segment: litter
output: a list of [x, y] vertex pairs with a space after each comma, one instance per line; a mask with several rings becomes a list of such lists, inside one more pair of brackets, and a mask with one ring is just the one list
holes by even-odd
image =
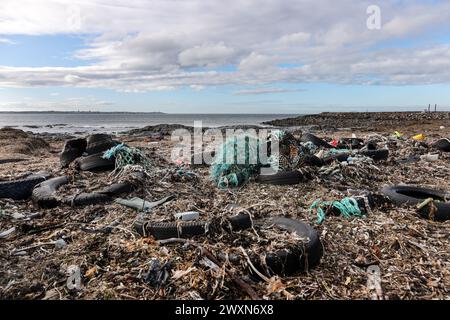
[[144, 171], [148, 173], [151, 169], [151, 165], [150, 161], [147, 157], [141, 150], [137, 148], [133, 148], [129, 147], [122, 143], [104, 152], [103, 157], [105, 159], [110, 159], [115, 158], [115, 171], [120, 172], [127, 166], [132, 165], [138, 165], [142, 167]]
[[367, 288], [371, 294], [371, 299], [374, 300], [383, 300], [383, 296], [381, 284], [381, 274], [380, 269], [377, 265], [372, 265], [367, 268]]
[[154, 259], [150, 260], [148, 272], [144, 274], [143, 278], [144, 282], [152, 287], [159, 288], [164, 287], [170, 278], [170, 272], [172, 268], [172, 262], [168, 261], [162, 264], [159, 259]]
[[16, 231], [16, 228], [15, 227], [11, 227], [10, 229], [0, 232], [0, 239], [4, 239], [6, 238], [12, 234]]
[[426, 138], [424, 134], [419, 134], [414, 136], [413, 135], [412, 139], [418, 141], [424, 141]]
[[325, 220], [327, 213], [332, 211], [330, 210], [336, 209], [347, 219], [352, 216], [361, 217], [363, 216], [363, 212], [362, 212], [356, 199], [352, 197], [346, 197], [339, 201], [323, 201], [320, 199], [315, 200], [310, 207], [310, 212], [316, 211], [317, 217], [317, 223], [320, 224]]
[[137, 210], [137, 211], [141, 211], [146, 212], [156, 207], [174, 199], [176, 197], [172, 195], [163, 198], [159, 200], [151, 202], [149, 202], [137, 197], [135, 197], [129, 200], [125, 199], [118, 198], [113, 201], [117, 203]]
[[66, 241], [65, 241], [62, 239], [57, 239], [59, 240], [55, 241], [55, 249], [59, 249], [57, 250], [65, 248], [67, 245]]
[[439, 160], [439, 155], [437, 154], [427, 154], [425, 155], [421, 155], [420, 158], [421, 160], [429, 162], [434, 162]]
[[199, 218], [199, 212], [191, 211], [187, 212], [178, 213], [174, 214], [174, 217], [183, 221], [190, 221], [195, 220]]
[[[430, 189], [450, 189], [448, 155], [435, 144], [445, 147], [447, 131], [441, 131], [424, 121], [418, 126], [396, 124], [408, 139], [395, 137], [392, 125], [373, 130], [370, 125], [361, 129], [335, 130], [327, 127], [340, 123], [336, 117], [325, 126], [318, 124], [312, 132], [320, 138], [290, 128], [278, 133], [280, 156], [267, 164], [275, 168], [276, 161], [280, 161], [277, 178], [299, 176], [295, 183], [260, 184], [265, 177], [257, 170], [235, 188], [218, 188], [207, 166], [188, 166], [183, 163], [176, 164], [170, 159], [173, 143], [166, 138], [158, 142], [157, 147], [144, 141], [145, 135], [124, 135], [122, 140], [130, 146], [140, 149], [152, 164], [144, 179], [135, 179], [136, 188], [115, 202], [95, 203], [81, 207], [60, 206], [50, 209], [35, 208], [30, 200], [15, 201], [10, 198], [0, 199], [0, 231], [15, 228], [15, 232], [0, 240], [2, 297], [9, 299], [21, 298], [34, 299], [252, 299], [371, 299], [449, 299], [447, 264], [450, 259], [448, 240], [450, 224], [437, 222], [450, 217], [448, 193], [413, 193], [416, 203], [395, 204], [395, 200], [379, 191], [382, 185], [422, 185]], [[22, 180], [25, 173], [49, 168], [53, 176], [67, 176], [71, 181], [58, 189], [57, 195], [62, 199], [102, 190], [103, 186], [128, 181], [133, 170], [145, 173], [140, 163], [123, 166], [120, 181], [111, 181], [113, 176], [106, 172], [79, 171], [74, 164], [61, 170], [57, 153], [47, 152], [23, 162], [0, 165], [0, 182]], [[320, 207], [325, 214], [322, 223], [314, 226], [313, 238], [273, 224], [278, 219], [288, 219], [315, 224]], [[382, 282], [366, 270], [373, 264], [383, 269]], [[379, 163], [368, 154], [389, 149], [389, 156]], [[51, 150], [61, 150], [65, 139], [56, 138], [50, 142]], [[230, 221], [231, 217], [239, 213], [251, 218], [236, 224]], [[66, 288], [66, 271], [71, 265], [83, 273], [74, 272]], [[418, 129], [428, 136], [422, 142], [410, 138]], [[440, 154], [433, 163], [419, 160], [435, 154]], [[135, 222], [143, 218], [142, 233], [135, 229]], [[317, 199], [331, 200], [318, 203], [316, 209], [307, 210]], [[230, 174], [249, 169], [245, 165]], [[107, 138], [105, 144], [119, 144]], [[330, 148], [333, 139], [340, 143]], [[303, 141], [302, 136], [317, 142]], [[350, 199], [356, 199], [357, 208]], [[332, 206], [333, 199], [340, 203]], [[204, 152], [213, 146], [205, 146]]]

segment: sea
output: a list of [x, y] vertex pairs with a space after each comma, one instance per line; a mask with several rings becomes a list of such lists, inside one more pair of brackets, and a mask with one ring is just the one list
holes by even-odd
[[140, 128], [151, 125], [164, 124], [179, 124], [189, 126], [194, 126], [194, 121], [201, 121], [203, 127], [215, 127], [237, 125], [262, 125], [262, 122], [298, 116], [295, 114], [177, 114], [155, 113], [141, 113], [75, 112], [0, 112], [0, 127], [12, 127], [36, 133], [91, 133], [95, 132], [114, 133], [120, 133], [131, 129]]

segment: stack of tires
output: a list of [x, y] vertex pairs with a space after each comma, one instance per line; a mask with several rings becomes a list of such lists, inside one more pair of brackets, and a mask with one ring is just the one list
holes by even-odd
[[60, 157], [61, 166], [65, 168], [76, 159], [79, 158], [79, 168], [83, 171], [105, 171], [114, 169], [115, 165], [115, 159], [104, 159], [103, 154], [105, 151], [121, 143], [120, 142], [113, 140], [111, 136], [106, 134], [94, 134], [84, 138], [73, 139], [66, 141]]

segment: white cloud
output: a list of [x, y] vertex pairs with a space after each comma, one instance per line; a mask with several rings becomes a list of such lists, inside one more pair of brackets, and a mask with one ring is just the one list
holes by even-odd
[[113, 102], [102, 100], [97, 99], [94, 97], [71, 97], [56, 101], [52, 101], [29, 99], [22, 99], [22, 101], [4, 101], [0, 102], [0, 110], [12, 110], [16, 111], [33, 110], [50, 110], [59, 111], [72, 110], [75, 108], [78, 110], [100, 110], [104, 107], [108, 106], [109, 107], [115, 105]]
[[0, 45], [3, 44], [12, 45], [17, 43], [7, 38], [0, 38]]
[[260, 72], [269, 69], [273, 69], [275, 66], [275, 59], [272, 57], [254, 52], [252, 52], [252, 53], [241, 60], [239, 64], [239, 68], [240, 70], [244, 70], [252, 72]]
[[276, 88], [272, 88], [268, 87], [270, 88], [260, 88], [250, 89], [240, 90], [234, 93], [236, 95], [257, 95], [266, 94], [281, 93], [298, 92], [305, 91], [302, 89], [294, 89]]
[[190, 85], [190, 88], [195, 91], [201, 91], [205, 89], [205, 86], [204, 85], [200, 85], [192, 84], [194, 85]]
[[[0, 5], [0, 35], [0, 44], [9, 42], [8, 35], [23, 34], [41, 35], [46, 34], [96, 34], [86, 42], [86, 47], [72, 54], [76, 58], [85, 60], [91, 65], [75, 67], [38, 67], [32, 68], [0, 66], [0, 87], [69, 87], [106, 88], [130, 92], [172, 90], [182, 87], [201, 90], [209, 86], [232, 85], [259, 86], [275, 86], [278, 82], [293, 83], [324, 82], [331, 83], [388, 84], [450, 83], [450, 47], [429, 40], [433, 34], [447, 34], [450, 29], [450, 4], [446, 2], [395, 1], [377, 0], [382, 12], [382, 30], [372, 31], [366, 28], [366, 9], [373, 1], [341, 0], [338, 7], [333, 0], [288, 0], [284, 1], [254, 0], [205, 1], [201, 0], [110, 0], [74, 0], [1, 0]], [[428, 41], [407, 48], [395, 47], [395, 40]], [[287, 63], [301, 67], [281, 68], [276, 66]], [[236, 67], [230, 71], [220, 68], [229, 65]], [[383, 47], [385, 40], [391, 48]]]
[[212, 67], [217, 66], [224, 65], [232, 61], [235, 51], [231, 48], [225, 46], [223, 42], [218, 44], [211, 45], [209, 44], [205, 44], [184, 50], [178, 56], [180, 64], [183, 67], [197, 66], [204, 67], [202, 66]]
[[310, 40], [311, 39], [311, 35], [310, 33], [302, 32], [298, 32], [296, 33], [288, 34], [281, 37], [279, 42], [285, 45], [300, 45], [304, 44]]

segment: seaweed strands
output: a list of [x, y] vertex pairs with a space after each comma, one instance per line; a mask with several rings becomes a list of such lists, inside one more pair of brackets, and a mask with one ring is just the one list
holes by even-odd
[[381, 171], [378, 167], [374, 165], [373, 160], [368, 157], [360, 156], [358, 157], [349, 157], [347, 161], [335, 163], [323, 167], [318, 170], [318, 174], [321, 178], [330, 180], [335, 181], [348, 181], [359, 182], [368, 179], [375, 178]]

